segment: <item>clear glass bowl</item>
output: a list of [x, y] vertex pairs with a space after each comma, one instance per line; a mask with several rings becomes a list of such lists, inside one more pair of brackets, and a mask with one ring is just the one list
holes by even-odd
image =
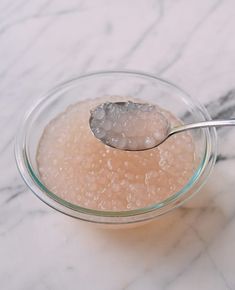
[[139, 98], [146, 102], [155, 103], [170, 111], [186, 123], [208, 120], [211, 119], [206, 109], [193, 100], [189, 95], [174, 85], [166, 81], [145, 73], [121, 71], [103, 71], [89, 74], [72, 79], [58, 86], [46, 94], [30, 111], [26, 116], [20, 128], [16, 139], [15, 150], [15, 154], [17, 165], [22, 176], [27, 185], [40, 199], [53, 208], [67, 215], [86, 221], [103, 224], [125, 224], [141, 222], [155, 218], [179, 206], [200, 189], [207, 179], [215, 163], [216, 157], [217, 138], [215, 129], [211, 128], [192, 130], [192, 134], [196, 145], [196, 153], [199, 160], [199, 164], [190, 180], [181, 190], [162, 202], [143, 208], [127, 211], [102, 211], [85, 208], [68, 202], [57, 196], [52, 192], [41, 182], [36, 163], [36, 153], [39, 140], [46, 125], [56, 116], [72, 104], [87, 99], [92, 99], [100, 97], [112, 95], [121, 96], [129, 96]]

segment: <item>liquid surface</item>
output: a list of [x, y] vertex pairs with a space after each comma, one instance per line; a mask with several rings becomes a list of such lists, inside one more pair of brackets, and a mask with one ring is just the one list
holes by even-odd
[[[100, 104], [109, 101], [126, 101], [126, 98], [114, 97], [107, 97], [94, 100], [88, 100], [69, 106], [66, 111], [59, 115], [46, 126], [38, 146], [37, 159], [39, 173], [42, 181], [51, 192], [70, 202], [88, 208], [100, 210], [129, 210], [148, 206], [164, 200], [181, 189], [190, 179], [196, 167], [195, 150], [190, 132], [184, 132], [174, 135], [157, 147], [150, 150], [137, 152], [133, 151], [123, 151], [109, 147], [97, 139], [92, 133], [89, 126], [90, 111]], [[180, 124], [179, 120], [167, 111], [160, 109], [164, 116], [172, 126]]]
[[167, 138], [168, 132], [168, 121], [161, 113], [159, 106], [142, 103], [136, 103], [128, 101], [130, 102], [107, 102], [100, 105], [91, 111], [90, 124], [91, 129], [95, 136], [105, 144], [122, 150], [143, 150], [155, 147]]

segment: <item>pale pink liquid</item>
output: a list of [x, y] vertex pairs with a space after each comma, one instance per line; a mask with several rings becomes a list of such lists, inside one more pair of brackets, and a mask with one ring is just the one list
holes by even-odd
[[[119, 97], [82, 101], [69, 107], [66, 111], [59, 115], [46, 126], [40, 141], [37, 154], [38, 169], [42, 180], [48, 189], [65, 200], [84, 207], [100, 210], [129, 210], [148, 206], [164, 200], [180, 190], [189, 180], [192, 176], [196, 166], [195, 147], [190, 133], [186, 132], [177, 134], [173, 136], [156, 148], [141, 152], [130, 152], [114, 149], [107, 146], [94, 137], [89, 127], [90, 110], [100, 103], [107, 101], [119, 101], [124, 99]], [[161, 111], [173, 127], [181, 122], [169, 112], [162, 109]]]

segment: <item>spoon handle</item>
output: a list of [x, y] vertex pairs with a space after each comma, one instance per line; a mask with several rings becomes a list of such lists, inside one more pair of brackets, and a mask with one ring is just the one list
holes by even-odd
[[192, 129], [202, 128], [207, 127], [212, 127], [229, 126], [235, 126], [235, 119], [232, 119], [228, 120], [216, 120], [206, 121], [195, 123], [184, 125], [177, 127], [172, 128], [169, 133], [169, 135], [171, 135], [180, 132]]

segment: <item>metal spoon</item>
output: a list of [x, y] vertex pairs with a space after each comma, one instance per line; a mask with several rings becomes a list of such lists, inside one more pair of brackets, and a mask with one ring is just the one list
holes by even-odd
[[103, 142], [104, 144], [114, 148], [129, 151], [143, 151], [157, 147], [171, 136], [177, 133], [192, 129], [208, 127], [233, 126], [235, 125], [235, 119], [227, 120], [218, 120], [206, 121], [179, 126], [171, 128], [169, 122], [161, 112], [157, 106], [144, 103], [136, 103], [128, 101], [129, 102], [117, 102], [113, 103], [107, 102], [96, 107], [91, 111], [89, 122], [91, 130], [96, 138]]

